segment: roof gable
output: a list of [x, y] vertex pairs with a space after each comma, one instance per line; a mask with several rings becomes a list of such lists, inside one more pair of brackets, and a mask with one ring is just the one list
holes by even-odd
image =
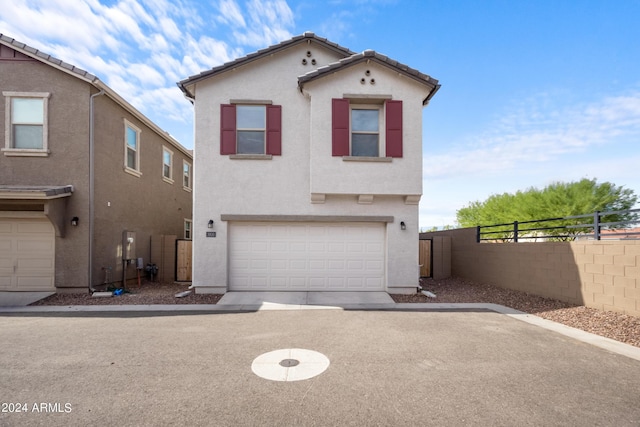
[[177, 83], [177, 84], [186, 96], [193, 98], [193, 93], [186, 87], [208, 78], [217, 75], [279, 52], [300, 44], [314, 42], [338, 54], [343, 57], [348, 57], [356, 54], [348, 49], [321, 37], [316, 36], [313, 32], [305, 32], [304, 34], [292, 38], [272, 46], [262, 49], [198, 74], [190, 77]]
[[304, 86], [304, 84], [345, 69], [365, 61], [373, 61], [381, 65], [389, 68], [431, 88], [430, 95], [422, 102], [426, 105], [441, 86], [437, 80], [419, 71], [372, 50], [367, 50], [359, 54], [355, 54], [328, 65], [319, 68], [303, 75], [298, 78], [298, 85], [301, 90]]

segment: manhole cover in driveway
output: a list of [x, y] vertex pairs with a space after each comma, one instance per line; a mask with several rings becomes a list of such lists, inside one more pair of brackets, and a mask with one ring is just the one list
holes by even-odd
[[281, 349], [262, 354], [254, 360], [251, 367], [253, 372], [257, 375], [268, 380], [279, 381], [294, 381], [305, 380], [316, 376], [322, 373], [329, 367], [330, 363], [329, 359], [324, 355], [318, 352], [304, 349]]

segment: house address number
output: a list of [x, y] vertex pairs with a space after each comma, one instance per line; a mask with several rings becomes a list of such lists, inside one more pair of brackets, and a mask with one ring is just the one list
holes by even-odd
[[206, 237], [214, 237], [215, 239], [216, 235], [216, 232], [206, 232]]

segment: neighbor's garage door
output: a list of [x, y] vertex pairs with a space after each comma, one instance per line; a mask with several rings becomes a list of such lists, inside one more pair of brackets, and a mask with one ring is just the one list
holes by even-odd
[[229, 290], [254, 290], [293, 291], [299, 290], [354, 291], [384, 291], [385, 241], [385, 229], [383, 223], [231, 223], [229, 233]]
[[55, 253], [55, 236], [53, 227], [47, 219], [12, 219], [0, 218], [0, 290], [21, 291], [38, 291], [43, 290], [50, 291], [54, 289]]

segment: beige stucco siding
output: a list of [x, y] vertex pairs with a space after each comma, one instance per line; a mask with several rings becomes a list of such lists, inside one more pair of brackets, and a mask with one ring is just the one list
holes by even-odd
[[[95, 243], [96, 247], [93, 274], [100, 281], [104, 280], [104, 268], [110, 268], [115, 279], [122, 279], [122, 256], [121, 251], [122, 231], [136, 231], [136, 258], [142, 257], [145, 264], [150, 261], [151, 252], [150, 239], [152, 235], [175, 235], [182, 239], [184, 232], [184, 219], [191, 219], [191, 192], [183, 190], [182, 179], [183, 160], [191, 161], [180, 151], [106, 96], [100, 96], [96, 98], [95, 147]], [[125, 172], [124, 163], [125, 119], [140, 130], [140, 177]], [[173, 184], [162, 179], [162, 155], [163, 145], [173, 152]], [[135, 266], [130, 266], [127, 273], [129, 277], [135, 274]]]
[[[66, 200], [66, 211], [69, 215], [68, 222], [75, 215], [81, 219], [78, 227], [65, 226], [65, 237], [57, 236], [55, 240], [56, 248], [56, 259], [55, 280], [56, 286], [86, 287], [88, 275], [88, 262], [87, 241], [89, 209], [88, 187], [89, 163], [88, 158], [89, 120], [89, 85], [84, 82], [65, 73], [36, 61], [3, 61], [0, 81], [2, 90], [21, 92], [49, 92], [51, 95], [48, 101], [48, 145], [50, 152], [49, 157], [9, 157], [0, 152], [0, 183], [7, 185], [74, 185], [74, 194]], [[0, 103], [0, 137], [4, 148], [5, 123], [4, 96]]]
[[[184, 159], [193, 166], [192, 158], [186, 151], [144, 123], [143, 119], [135, 115], [131, 107], [115, 102], [119, 97], [107, 88], [108, 95], [101, 94], [95, 98], [95, 191], [94, 196], [95, 216], [93, 246], [92, 287], [104, 283], [104, 268], [111, 268], [113, 281], [122, 278], [121, 246], [123, 230], [128, 230], [137, 232], [136, 257], [143, 257], [145, 262], [149, 262], [150, 250], [150, 236], [155, 235], [174, 235], [182, 239], [184, 233], [184, 220], [192, 217], [191, 192], [183, 189], [182, 173]], [[60, 205], [57, 211], [62, 217], [62, 230], [56, 230], [55, 245], [55, 284], [57, 292], [74, 291], [87, 291], [89, 287], [89, 247], [90, 201], [89, 192], [90, 98], [100, 90], [95, 86], [106, 87], [100, 82], [92, 84], [81, 77], [60, 70], [49, 64], [34, 60], [4, 60], [0, 61], [0, 90], [11, 92], [35, 92], [48, 93], [48, 156], [39, 157], [9, 156], [0, 151], [0, 186], [73, 186], [73, 192], [70, 196], [52, 201], [17, 203], [21, 196], [0, 200], [0, 215], [19, 218], [22, 210], [39, 210], [37, 214], [44, 218], [45, 203]], [[124, 172], [124, 119], [141, 129], [140, 178]], [[173, 183], [166, 182], [162, 176], [162, 150], [164, 145], [173, 152]], [[0, 147], [5, 148], [5, 98], [0, 99]], [[72, 217], [79, 217], [79, 226], [70, 226]], [[135, 265], [128, 272], [128, 277], [135, 276]], [[34, 215], [33, 211], [22, 216]]]

